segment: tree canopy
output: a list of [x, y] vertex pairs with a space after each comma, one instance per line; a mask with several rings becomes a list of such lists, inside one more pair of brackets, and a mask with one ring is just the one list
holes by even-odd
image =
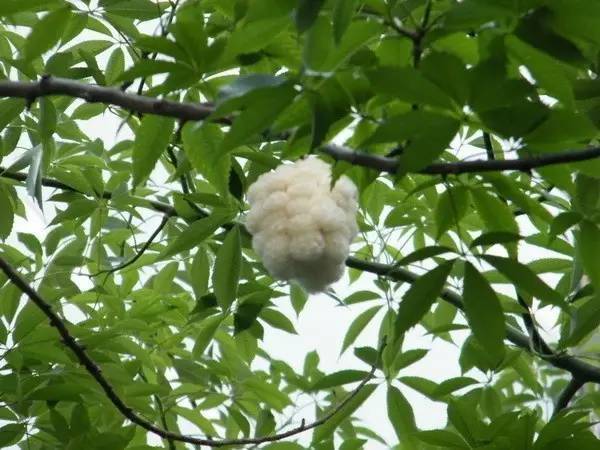
[[[594, 428], [600, 407], [597, 327], [600, 323], [600, 111], [600, 2], [587, 0], [4, 0], [0, 1], [0, 351], [0, 446], [39, 449], [258, 448], [277, 450], [375, 448], [524, 450], [599, 449]], [[263, 338], [267, 332], [294, 333], [306, 303], [327, 299], [307, 295], [298, 285], [272, 279], [256, 255], [244, 224], [248, 188], [263, 173], [310, 154], [331, 163], [333, 181], [345, 174], [359, 187], [359, 235], [346, 262], [347, 276], [326, 294], [354, 315], [339, 346], [359, 364], [324, 372], [316, 350], [305, 354], [303, 368], [272, 355]], [[461, 376], [433, 381], [430, 373], [407, 377], [405, 370], [428, 355], [428, 349], [407, 347], [405, 336], [416, 331], [434, 347], [444, 342], [456, 344]], [[435, 430], [420, 430], [407, 389], [446, 406], [448, 423]], [[361, 407], [376, 391], [383, 392], [393, 440], [360, 419]], [[32, 234], [19, 226], [36, 204], [48, 226]], [[368, 327], [377, 327], [377, 338], [363, 346], [359, 338]], [[111, 127], [112, 140], [95, 137], [94, 129]]]

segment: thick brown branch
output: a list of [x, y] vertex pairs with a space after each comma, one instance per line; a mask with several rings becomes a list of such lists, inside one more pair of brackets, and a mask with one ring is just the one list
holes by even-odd
[[84, 348], [70, 333], [62, 319], [54, 312], [51, 305], [38, 294], [16, 271], [7, 261], [0, 257], [0, 268], [11, 282], [25, 294], [43, 313], [49, 320], [51, 325], [56, 328], [64, 343], [75, 355], [78, 360], [100, 386], [109, 400], [121, 413], [125, 417], [133, 423], [165, 439], [212, 447], [235, 446], [278, 441], [317, 427], [327, 422], [345, 406], [351, 399], [355, 397], [372, 378], [375, 371], [374, 365], [368, 375], [338, 404], [327, 414], [310, 424], [303, 424], [286, 432], [272, 435], [253, 438], [216, 440], [204, 438], [199, 438], [183, 435], [160, 428], [138, 414], [119, 397], [114, 388], [104, 376], [99, 366], [93, 361]]
[[[104, 103], [119, 106], [131, 111], [172, 117], [187, 121], [197, 121], [207, 119], [214, 109], [211, 105], [203, 104], [184, 103], [138, 95], [124, 92], [116, 88], [88, 84], [69, 79], [47, 76], [36, 82], [0, 80], [0, 97], [18, 97], [26, 99], [30, 102], [39, 97], [55, 95], [64, 95], [79, 98], [91, 103]], [[228, 124], [228, 120], [223, 119]]]
[[566, 408], [567, 408], [570, 402], [576, 394], [579, 389], [586, 383], [574, 377], [573, 377], [561, 393], [557, 399], [553, 413], [553, 417], [557, 415], [561, 411]]
[[[116, 105], [135, 112], [173, 117], [185, 121], [198, 121], [207, 119], [214, 110], [211, 104], [198, 104], [178, 102], [122, 92], [120, 89], [88, 84], [69, 79], [47, 76], [36, 82], [0, 80], [0, 97], [20, 97], [32, 101], [37, 97], [53, 95], [65, 95], [80, 98], [88, 102], [95, 102]], [[502, 171], [510, 170], [527, 171], [539, 167], [564, 163], [583, 161], [600, 157], [600, 146], [588, 149], [568, 151], [510, 160], [481, 160], [450, 163], [433, 163], [418, 172], [424, 174], [445, 175], [475, 172]], [[320, 150], [336, 159], [384, 172], [395, 173], [398, 168], [398, 159], [377, 155], [372, 155], [329, 143]], [[217, 119], [220, 123], [231, 124], [230, 118]]]
[[[580, 380], [592, 382], [600, 384], [600, 368], [594, 366], [584, 362], [572, 356], [564, 354], [537, 354], [543, 359], [554, 366], [565, 370], [569, 372], [575, 377]], [[412, 283], [416, 281], [418, 275], [400, 267], [366, 261], [351, 257], [346, 260], [346, 266], [353, 268], [376, 274], [381, 276], [385, 276], [398, 281]], [[531, 350], [529, 337], [519, 331], [511, 326], [507, 325], [507, 339], [517, 346], [529, 352]], [[449, 289], [444, 289], [440, 297], [444, 300], [450, 303], [459, 309], [463, 309], [462, 297], [457, 293]]]
[[[447, 163], [434, 163], [418, 171], [418, 173], [432, 175], [455, 175], [465, 173], [471, 173], [501, 171], [529, 171], [536, 168], [552, 165], [577, 162], [594, 159], [600, 157], [600, 146], [582, 150], [571, 150], [511, 160], [478, 160]], [[382, 172], [395, 173], [399, 168], [397, 159], [384, 156], [369, 154], [329, 143], [320, 150], [337, 160], [349, 162], [350, 164], [362, 166]]]

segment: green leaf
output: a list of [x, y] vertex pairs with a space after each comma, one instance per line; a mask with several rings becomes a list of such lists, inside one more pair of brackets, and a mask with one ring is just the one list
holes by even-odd
[[433, 395], [440, 398], [445, 396], [457, 390], [479, 383], [478, 381], [472, 378], [468, 377], [457, 377], [453, 378], [450, 378], [440, 383], [434, 391]]
[[435, 222], [437, 227], [437, 231], [436, 235], [438, 239], [448, 230], [453, 227], [459, 227], [460, 220], [467, 214], [469, 207], [469, 189], [463, 186], [455, 186], [446, 190], [439, 196], [434, 213]]
[[349, 305], [363, 302], [371, 300], [379, 299], [381, 295], [371, 291], [355, 291], [343, 300], [343, 304]]
[[137, 78], [142, 78], [164, 73], [188, 73], [192, 70], [187, 66], [183, 64], [160, 60], [142, 59], [143, 60], [136, 61], [134, 65], [126, 70], [120, 72], [114, 81], [116, 82], [133, 80]]
[[456, 29], [461, 30], [470, 30], [486, 23], [507, 18], [511, 16], [511, 9], [505, 7], [501, 4], [495, 4], [494, 2], [471, 0], [467, 0], [460, 3], [453, 4], [453, 6], [444, 16], [444, 21], [445, 27], [452, 30]]
[[468, 73], [464, 63], [459, 57], [452, 54], [433, 51], [426, 56], [420, 63], [419, 68], [425, 77], [434, 83], [455, 101], [459, 105], [464, 105], [469, 96]]
[[314, 22], [317, 18], [321, 9], [326, 1], [324, 0], [300, 0], [296, 11], [295, 18], [296, 26], [299, 33], [302, 33], [311, 27]]
[[221, 212], [219, 213], [214, 213], [207, 217], [198, 220], [194, 222], [175, 239], [165, 250], [161, 255], [163, 259], [177, 253], [191, 249], [201, 243], [209, 237], [222, 225], [230, 221], [234, 216], [228, 212]]
[[296, 94], [292, 85], [288, 84], [273, 88], [265, 89], [255, 95], [252, 102], [235, 120], [223, 141], [220, 150], [222, 152], [226, 152], [235, 148], [244, 143], [251, 137], [267, 129], [286, 107], [291, 103], [293, 98]]
[[20, 115], [25, 108], [25, 101], [21, 99], [14, 98], [5, 99], [0, 102], [0, 131], [4, 130], [4, 128]]
[[489, 246], [497, 244], [502, 244], [511, 243], [519, 241], [522, 237], [517, 234], [509, 232], [498, 231], [496, 232], [489, 232], [483, 233], [472, 241], [468, 248], [474, 248], [478, 246]]
[[0, 214], [0, 238], [4, 240], [9, 236], [12, 230], [14, 221], [14, 208], [12, 200], [4, 187], [0, 187], [0, 211], [2, 211], [2, 214]]
[[404, 295], [399, 307], [397, 317], [395, 324], [395, 337], [397, 338], [419, 322], [428, 311], [441, 293], [447, 278], [454, 264], [454, 260], [450, 260], [445, 262], [434, 269], [422, 275], [415, 281]]
[[506, 335], [506, 330], [502, 308], [496, 294], [487, 281], [470, 262], [465, 262], [465, 271], [463, 293], [464, 306], [467, 320], [476, 339], [489, 354], [494, 361], [500, 362], [504, 355], [505, 349], [503, 341]]
[[431, 399], [438, 400], [433, 394], [437, 388], [438, 385], [434, 382], [428, 379], [415, 376], [407, 376], [397, 379], [399, 381], [420, 393], [427, 397]]
[[157, 17], [157, 13], [156, 4], [150, 0], [118, 0], [114, 1], [108, 1], [104, 7], [108, 13], [128, 18], [140, 20], [144, 21], [154, 19]]
[[469, 445], [457, 434], [453, 432], [445, 430], [425, 430], [417, 433], [416, 436], [421, 441], [431, 445], [445, 448], [470, 449]]
[[170, 141], [174, 126], [174, 119], [166, 117], [150, 115], [146, 115], [142, 120], [141, 124], [137, 131], [132, 155], [133, 167], [133, 185], [137, 186], [147, 179], [152, 171], [156, 163], [167, 147]]
[[254, 21], [245, 24], [232, 32], [228, 39], [225, 54], [232, 57], [258, 52], [269, 45], [273, 41], [278, 39], [284, 31], [288, 28], [289, 22], [286, 17], [274, 17], [266, 19]]
[[310, 71], [321, 72], [327, 70], [328, 66], [327, 64], [329, 55], [331, 54], [334, 48], [333, 37], [333, 30], [330, 20], [325, 16], [319, 16], [311, 28], [307, 33], [304, 47], [303, 58], [304, 64]]
[[[512, 212], [508, 206], [502, 201], [496, 197], [490, 194], [484, 189], [471, 189], [472, 196], [477, 212], [483, 221], [485, 226], [488, 231], [502, 231], [514, 234], [519, 234], [519, 228]], [[516, 253], [516, 246], [508, 242], [505, 246], [511, 255]]]
[[263, 449], [268, 450], [305, 450], [305, 448], [298, 444], [291, 442], [277, 442], [264, 446]]
[[213, 277], [214, 292], [220, 305], [224, 310], [228, 309], [237, 296], [241, 265], [242, 261], [241, 250], [241, 240], [239, 228], [240, 227], [236, 226], [229, 231], [222, 245], [217, 252]]
[[23, 58], [29, 61], [36, 58], [49, 50], [58, 43], [69, 20], [71, 12], [69, 7], [63, 7], [50, 12], [43, 17], [34, 25], [23, 46]]
[[418, 361], [427, 355], [428, 350], [422, 349], [410, 349], [412, 350], [403, 351], [399, 352], [393, 362], [393, 373], [396, 373], [402, 369]]
[[336, 44], [339, 44], [345, 32], [350, 24], [356, 8], [357, 0], [336, 0], [333, 12], [333, 25], [334, 37]]
[[444, 109], [454, 109], [453, 102], [449, 96], [441, 89], [421, 75], [417, 70], [409, 67], [384, 67], [366, 72], [374, 91], [380, 94], [389, 95], [412, 104], [428, 105], [438, 107]]
[[342, 407], [335, 414], [335, 415], [323, 424], [314, 429], [312, 441], [313, 445], [326, 439], [332, 436], [335, 430], [342, 422], [353, 414], [371, 395], [377, 387], [377, 385], [371, 384], [367, 384]]
[[387, 391], [387, 409], [388, 417], [400, 442], [408, 448], [414, 445], [414, 435], [418, 430], [411, 405], [406, 399], [399, 389], [393, 386], [389, 385]]
[[138, 36], [135, 43], [141, 49], [153, 53], [159, 53], [173, 57], [176, 60], [185, 60], [186, 56], [184, 51], [174, 42], [162, 36], [151, 36], [141, 35], [143, 36]]
[[489, 255], [483, 255], [480, 257], [493, 266], [513, 283], [517, 291], [522, 290], [537, 298], [543, 303], [548, 303], [557, 306], [565, 307], [564, 302], [560, 294], [551, 288], [545, 283], [527, 266], [513, 259]]
[[572, 211], [568, 211], [560, 214], [554, 218], [551, 224], [549, 232], [551, 239], [553, 239], [560, 235], [564, 234], [567, 230], [581, 221], [582, 217], [580, 213]]
[[184, 148], [186, 154], [193, 167], [208, 181], [214, 186], [219, 194], [226, 197], [228, 192], [228, 183], [231, 166], [231, 157], [220, 149], [224, 136], [224, 134], [218, 125], [206, 122], [201, 123], [189, 123], [184, 126], [182, 133]]
[[290, 282], [290, 299], [295, 312], [298, 316], [303, 309], [308, 299], [308, 295], [296, 282]]
[[381, 362], [379, 356], [379, 352], [375, 348], [369, 347], [355, 347], [354, 352], [355, 356], [365, 363], [378, 368], [381, 368]]
[[106, 82], [109, 86], [115, 83], [119, 77], [121, 73], [123, 73], [125, 65], [125, 57], [122, 49], [117, 47], [111, 54], [108, 61], [106, 66], [105, 73]]
[[571, 324], [568, 336], [562, 336], [561, 341], [561, 347], [570, 347], [578, 344], [592, 332], [596, 330], [600, 324], [600, 296], [595, 296], [586, 301], [578, 300], [579, 305], [572, 314]]
[[14, 424], [8, 424], [0, 427], [0, 446], [6, 448], [20, 441], [26, 431], [26, 424], [16, 423]]
[[600, 254], [600, 230], [596, 224], [588, 220], [584, 220], [580, 225], [579, 241], [577, 247], [580, 255], [583, 268], [594, 286], [596, 292], [600, 292], [600, 265], [598, 262], [598, 258]]
[[582, 140], [592, 139], [597, 133], [597, 129], [590, 119], [584, 114], [571, 111], [556, 110], [552, 110], [546, 120], [527, 135], [526, 141], [531, 144], [548, 144], [550, 145], [562, 142], [566, 144], [572, 143], [574, 144]]
[[36, 200], [41, 210], [43, 206], [42, 191], [41, 187], [42, 177], [42, 162], [43, 154], [41, 145], [37, 145], [32, 148], [30, 153], [31, 161], [29, 169], [27, 173], [26, 186], [28, 194]]
[[273, 327], [281, 330], [291, 334], [298, 334], [294, 327], [291, 321], [284, 315], [280, 312], [274, 309], [268, 308], [264, 308], [260, 314], [260, 318], [266, 322]]
[[61, 5], [63, 0], [3, 0], [0, 4], [0, 16], [5, 16], [25, 11], [36, 11], [48, 9], [54, 6]]
[[234, 317], [234, 332], [236, 335], [241, 332], [252, 327], [261, 311], [269, 299], [260, 292], [257, 292], [245, 299], [237, 308]]
[[70, 430], [74, 435], [78, 435], [86, 433], [90, 429], [91, 425], [89, 416], [88, 411], [84, 405], [78, 402], [73, 408], [70, 420]]
[[349, 346], [353, 344], [359, 335], [382, 307], [378, 305], [368, 309], [364, 311], [358, 316], [354, 320], [348, 329], [344, 338], [341, 351], [342, 354]]
[[198, 299], [205, 295], [208, 289], [208, 284], [210, 276], [210, 261], [206, 249], [202, 247], [200, 247], [195, 255], [190, 269], [189, 276], [193, 291], [196, 298]]
[[252, 376], [243, 381], [242, 383], [244, 387], [253, 393], [259, 398], [276, 410], [281, 411], [291, 403], [288, 396], [274, 385], [257, 376]]
[[398, 169], [400, 174], [408, 172], [416, 172], [427, 166], [446, 150], [459, 129], [460, 122], [447, 116], [423, 110], [417, 110], [394, 116], [386, 120], [377, 129], [366, 141], [364, 145], [388, 142], [396, 142], [407, 140], [408, 142], [404, 152], [398, 160]]
[[555, 59], [520, 40], [517, 37], [508, 35], [506, 39], [507, 46], [510, 52], [515, 56], [517, 60], [523, 64], [530, 70], [532, 75], [536, 80], [546, 91], [549, 95], [554, 97], [561, 101], [565, 106], [570, 108], [574, 107], [574, 93], [562, 63]]
[[260, 437], [267, 436], [273, 433], [275, 429], [275, 420], [273, 415], [269, 409], [262, 409], [259, 413], [256, 425], [255, 437]]
[[440, 254], [449, 253], [449, 252], [454, 253], [454, 250], [448, 247], [442, 246], [428, 246], [426, 247], [420, 248], [411, 253], [396, 263], [399, 266], [412, 264], [412, 263], [440, 255]]
[[216, 332], [223, 320], [223, 316], [219, 314], [204, 319], [201, 323], [199, 330], [195, 337], [194, 345], [192, 353], [198, 359], [204, 352], [213, 338]]
[[312, 385], [311, 390], [323, 390], [342, 385], [361, 381], [368, 376], [369, 372], [357, 370], [342, 370], [322, 377]]
[[92, 214], [99, 206], [97, 202], [89, 199], [84, 198], [82, 199], [78, 199], [71, 202], [65, 211], [59, 212], [54, 218], [50, 224], [53, 225], [61, 223], [68, 220], [73, 220], [77, 219], [83, 221], [92, 215]]

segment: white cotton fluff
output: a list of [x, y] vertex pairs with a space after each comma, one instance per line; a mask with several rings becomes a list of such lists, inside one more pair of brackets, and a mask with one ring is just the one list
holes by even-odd
[[250, 207], [246, 221], [246, 227], [253, 237], [253, 247], [272, 277], [282, 280], [296, 280], [309, 292], [320, 292], [342, 276], [351, 243], [358, 231], [356, 221], [357, 205], [357, 188], [348, 177], [342, 176], [331, 190], [331, 173], [329, 165], [316, 157], [310, 157], [288, 165], [279, 166], [276, 170], [263, 174], [249, 187], [247, 196]]

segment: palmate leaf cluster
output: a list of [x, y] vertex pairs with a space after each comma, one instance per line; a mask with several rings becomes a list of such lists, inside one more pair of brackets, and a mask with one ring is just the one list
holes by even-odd
[[[0, 5], [0, 155], [0, 255], [49, 303], [129, 408], [164, 430], [218, 440], [263, 437], [299, 425], [298, 399], [311, 400], [310, 418], [340, 409], [316, 429], [261, 446], [279, 450], [344, 448], [539, 450], [600, 448], [594, 429], [599, 405], [596, 330], [600, 320], [600, 158], [523, 170], [427, 175], [431, 163], [459, 164], [465, 159], [535, 158], [597, 145], [600, 125], [600, 3], [593, 0], [121, 0], [1, 0]], [[300, 317], [308, 298], [299, 287], [271, 279], [255, 255], [243, 223], [246, 189], [263, 172], [313, 152], [332, 162], [334, 176], [349, 175], [359, 188], [361, 237], [353, 245], [349, 268], [350, 294], [337, 299], [357, 314], [339, 345], [362, 365], [324, 374], [315, 351], [306, 355], [303, 368], [271, 357], [262, 340], [266, 329], [296, 333], [289, 304]], [[121, 414], [41, 312], [4, 274], [0, 281], [0, 420], [0, 446], [30, 449], [115, 449], [192, 448], [176, 439], [148, 440], [148, 432]], [[415, 326], [437, 342], [458, 342], [462, 376], [436, 383], [428, 375], [406, 376], [402, 370], [427, 356], [427, 350], [404, 348], [403, 335]], [[421, 430], [405, 394], [408, 388], [447, 406], [448, 424], [437, 430]], [[352, 151], [397, 158], [393, 174], [330, 158], [319, 151], [334, 139]], [[392, 440], [354, 415], [376, 390], [384, 391]], [[50, 225], [36, 234], [18, 229], [30, 198], [38, 203]], [[98, 102], [89, 85], [120, 89], [131, 102]], [[359, 347], [356, 341], [367, 326], [378, 326], [380, 339]], [[114, 143], [89, 136], [90, 128], [113, 126]], [[70, 79], [79, 87], [49, 96], [54, 80]], [[372, 365], [376, 375], [340, 407], [345, 395], [367, 378]], [[551, 333], [543, 333], [535, 315], [550, 317]], [[190, 104], [190, 110], [172, 110], [160, 99]], [[158, 101], [142, 111], [137, 95]], [[17, 81], [38, 83], [39, 91], [26, 91]]]

